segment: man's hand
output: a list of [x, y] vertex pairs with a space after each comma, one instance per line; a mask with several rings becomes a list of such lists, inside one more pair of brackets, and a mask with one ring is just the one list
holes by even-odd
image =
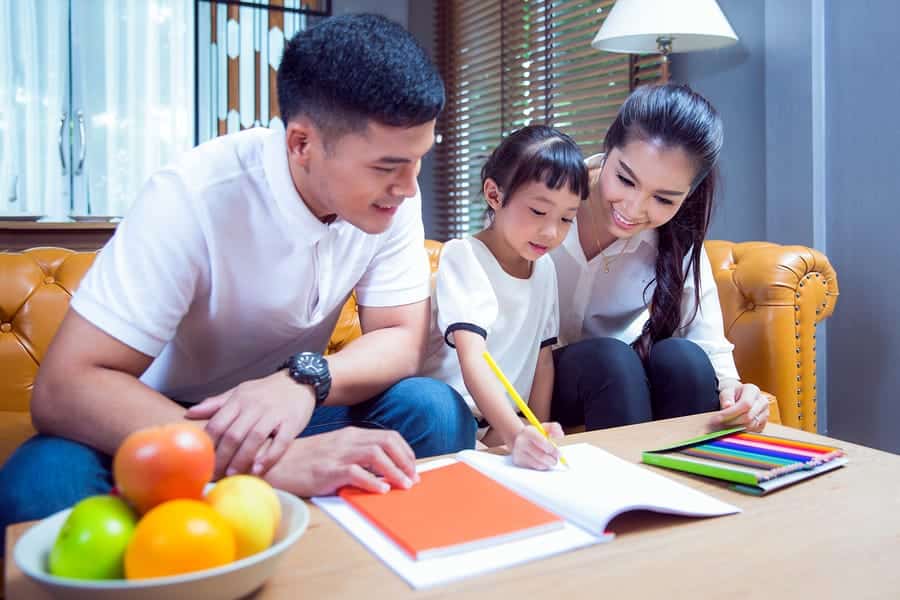
[[[264, 378], [245, 382], [220, 395], [211, 397], [190, 408], [185, 415], [188, 419], [210, 419], [204, 428], [211, 437], [216, 448], [216, 476], [250, 472], [261, 475], [281, 459], [293, 441], [307, 425], [315, 406], [315, 397], [311, 386], [299, 385], [290, 378], [285, 370]], [[272, 437], [271, 443], [266, 443]]]
[[265, 479], [275, 487], [304, 497], [332, 494], [341, 487], [349, 485], [368, 491], [384, 493], [392, 486], [406, 489], [419, 480], [415, 467], [415, 457], [413, 451], [401, 436], [395, 431], [347, 427], [335, 431], [294, 440], [282, 458], [265, 474]]
[[714, 415], [711, 425], [714, 428], [745, 426], [749, 431], [758, 432], [763, 431], [769, 416], [769, 409], [767, 397], [761, 395], [758, 387], [752, 384], [742, 383], [736, 380], [728, 380], [721, 385], [720, 396], [720, 402], [721, 410]]

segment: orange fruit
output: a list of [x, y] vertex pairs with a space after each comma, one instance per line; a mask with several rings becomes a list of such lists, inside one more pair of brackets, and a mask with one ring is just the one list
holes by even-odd
[[212, 478], [215, 461], [215, 451], [211, 440], [207, 434], [197, 426], [185, 423], [146, 428], [135, 432], [126, 438], [116, 452], [113, 463], [113, 476], [120, 495], [128, 501], [142, 514], [159, 504], [172, 499], [183, 498], [202, 499], [204, 487]]
[[180, 499], [166, 502], [150, 510], [139, 522], [125, 553], [125, 575], [127, 579], [139, 579], [168, 576], [217, 567], [234, 561], [236, 557], [236, 543], [234, 534], [228, 523], [204, 501]]

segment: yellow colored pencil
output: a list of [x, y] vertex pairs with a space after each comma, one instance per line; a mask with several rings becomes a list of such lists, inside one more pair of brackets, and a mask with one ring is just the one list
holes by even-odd
[[[489, 352], [485, 350], [482, 355], [491, 369], [500, 381], [521, 412], [532, 425], [552, 444], [559, 449], [550, 437], [539, 421], [527, 405], [519, 395], [513, 386]], [[560, 450], [560, 455], [559, 459], [562, 464], [568, 467], [569, 466]]]

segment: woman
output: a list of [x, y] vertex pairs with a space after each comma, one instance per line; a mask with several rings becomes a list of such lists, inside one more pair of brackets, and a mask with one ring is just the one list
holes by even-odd
[[626, 100], [606, 135], [603, 154], [588, 158], [591, 192], [562, 245], [551, 254], [557, 270], [560, 305], [560, 347], [554, 351], [555, 377], [551, 418], [565, 425], [584, 424], [588, 430], [717, 410], [713, 426], [744, 426], [753, 431], [762, 431], [768, 418], [768, 404], [755, 385], [741, 383], [732, 357], [732, 346], [724, 336], [722, 316], [712, 272], [703, 244], [708, 228], [718, 172], [716, 167], [723, 140], [722, 121], [709, 102], [686, 86], [669, 84], [637, 88]]

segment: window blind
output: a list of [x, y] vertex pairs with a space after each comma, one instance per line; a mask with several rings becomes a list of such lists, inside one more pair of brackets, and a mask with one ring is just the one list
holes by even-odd
[[635, 86], [659, 81], [663, 74], [659, 55], [639, 56], [599, 52], [589, 45], [615, 0], [438, 0], [435, 17], [436, 61], [447, 86], [447, 104], [438, 122], [439, 141], [436, 147], [434, 235], [443, 241], [479, 230], [483, 226], [484, 204], [480, 192], [480, 169], [488, 156], [506, 134], [531, 123], [552, 124], [574, 137], [586, 155], [600, 151], [603, 137], [619, 106]]

